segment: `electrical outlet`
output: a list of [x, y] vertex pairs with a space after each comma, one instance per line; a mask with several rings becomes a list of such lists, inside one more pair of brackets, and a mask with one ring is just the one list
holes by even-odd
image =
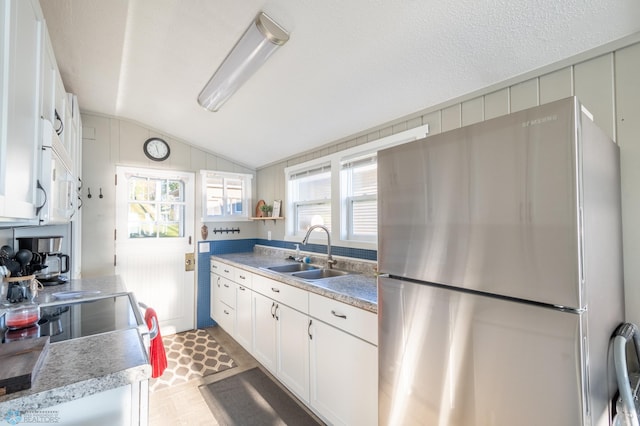
[[268, 231], [267, 235], [267, 239], [270, 241], [272, 239], [272, 235], [271, 231]]

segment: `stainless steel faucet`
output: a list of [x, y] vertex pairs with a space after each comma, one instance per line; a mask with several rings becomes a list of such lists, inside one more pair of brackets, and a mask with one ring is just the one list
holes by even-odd
[[336, 262], [332, 257], [331, 252], [331, 241], [330, 232], [326, 226], [322, 225], [312, 225], [308, 230], [302, 242], [303, 245], [306, 245], [310, 235], [313, 230], [317, 228], [323, 229], [326, 232], [328, 241], [327, 244], [327, 265], [330, 270]]

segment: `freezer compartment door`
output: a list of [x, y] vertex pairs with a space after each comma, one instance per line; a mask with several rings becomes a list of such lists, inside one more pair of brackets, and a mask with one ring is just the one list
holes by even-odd
[[[576, 109], [576, 99], [571, 98], [454, 130], [378, 152], [379, 222], [378, 258], [380, 272], [425, 281], [457, 286], [495, 294], [575, 308], [587, 306], [581, 291], [579, 201]], [[608, 175], [613, 168], [608, 159], [603, 158], [598, 172]]]
[[[381, 425], [426, 425], [470, 426], [474, 425], [511, 426], [567, 425], [600, 424], [596, 421], [589, 423], [589, 404], [585, 389], [584, 357], [580, 342], [582, 316], [515, 302], [403, 281], [379, 278], [379, 421]], [[600, 401], [593, 419], [608, 417], [608, 401]]]

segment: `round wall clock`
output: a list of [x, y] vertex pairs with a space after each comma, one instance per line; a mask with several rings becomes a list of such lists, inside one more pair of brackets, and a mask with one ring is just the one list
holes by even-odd
[[170, 148], [167, 142], [162, 139], [158, 138], [151, 138], [146, 140], [143, 147], [143, 151], [148, 158], [154, 161], [163, 161], [170, 157]]

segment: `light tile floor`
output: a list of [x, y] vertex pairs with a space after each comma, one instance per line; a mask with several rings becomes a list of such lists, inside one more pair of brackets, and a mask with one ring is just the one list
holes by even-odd
[[219, 326], [206, 329], [234, 360], [238, 364], [236, 367], [182, 384], [158, 390], [149, 394], [149, 426], [166, 426], [219, 425], [211, 413], [199, 390], [199, 386], [217, 381], [254, 367], [258, 365], [257, 361], [226, 333]]
[[213, 383], [259, 365], [255, 359], [224, 331], [218, 327], [214, 327], [206, 329], [233, 359], [237, 363], [236, 367], [182, 384], [149, 393], [149, 426], [198, 426], [202, 425], [213, 426], [220, 425], [211, 413], [199, 390], [200, 385]]

